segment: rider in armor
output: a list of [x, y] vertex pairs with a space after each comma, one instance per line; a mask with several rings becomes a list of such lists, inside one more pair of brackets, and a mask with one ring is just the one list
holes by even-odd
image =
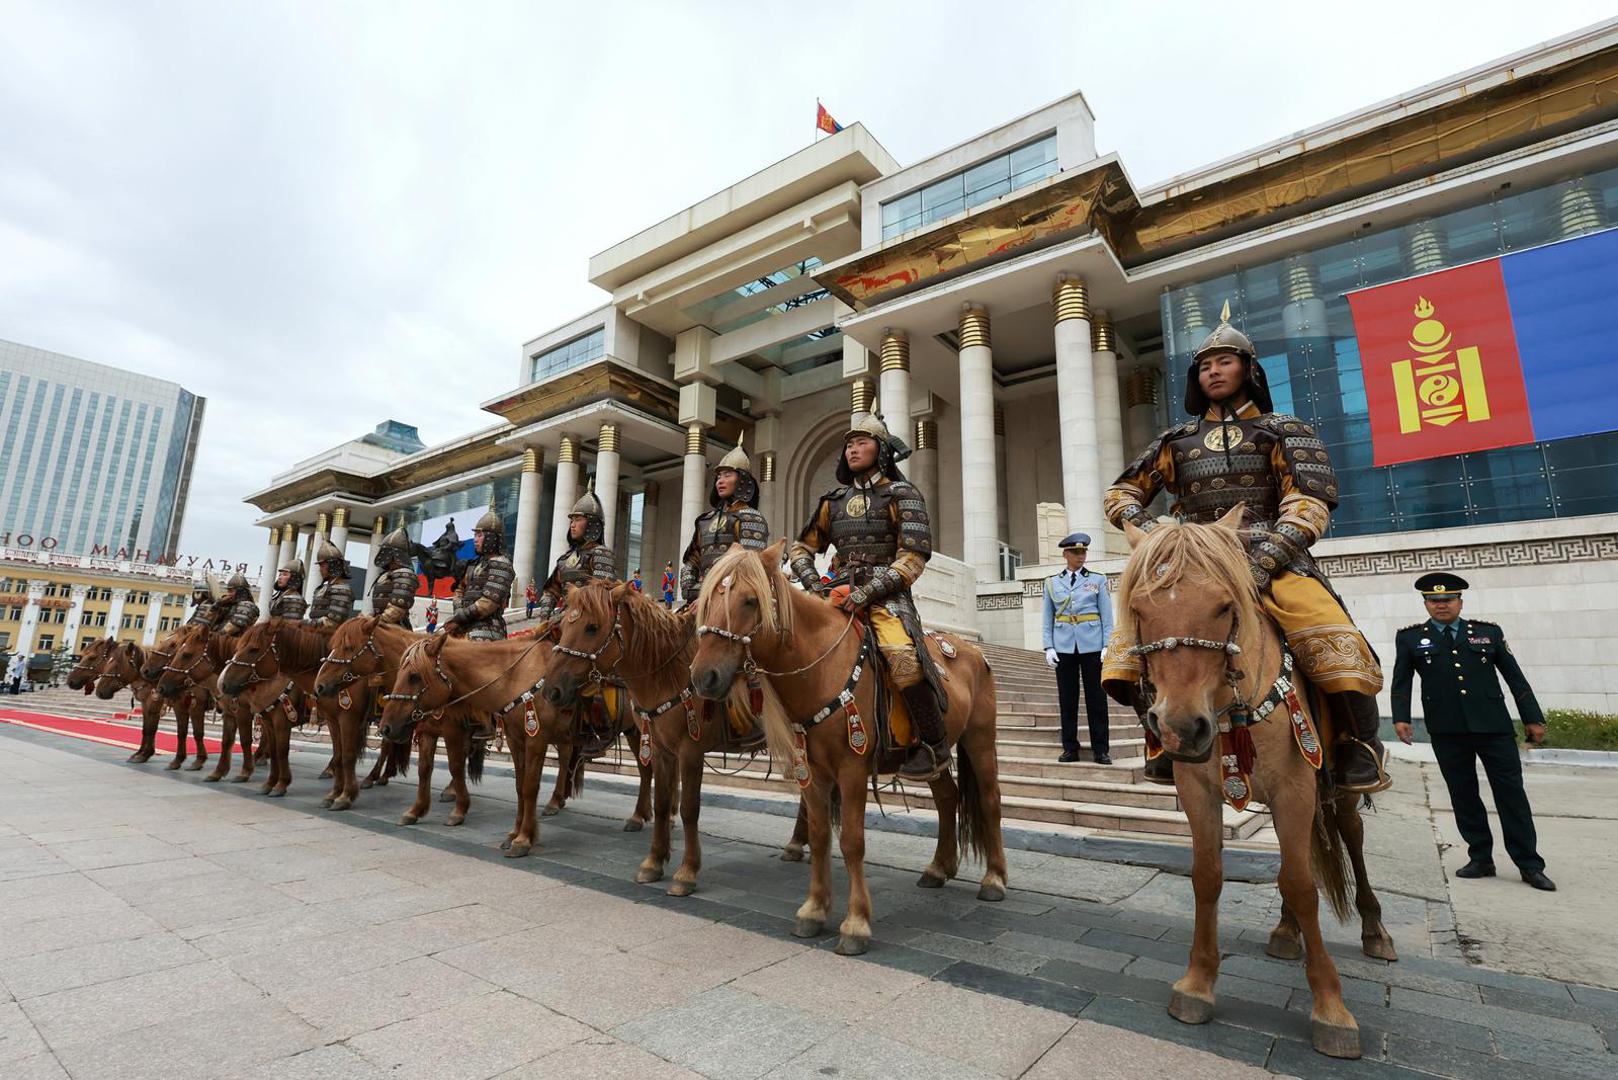
[[[1188, 371], [1184, 405], [1192, 419], [1161, 434], [1127, 467], [1105, 495], [1104, 510], [1110, 522], [1149, 531], [1158, 524], [1146, 508], [1160, 489], [1176, 496], [1173, 511], [1189, 520], [1210, 524], [1238, 504], [1245, 504], [1244, 523], [1252, 572], [1262, 605], [1279, 627], [1300, 669], [1342, 715], [1334, 760], [1338, 787], [1347, 792], [1376, 792], [1389, 786], [1385, 752], [1377, 736], [1380, 720], [1375, 696], [1384, 683], [1379, 660], [1308, 551], [1325, 530], [1338, 498], [1338, 485], [1324, 445], [1309, 426], [1294, 416], [1275, 413], [1266, 378], [1250, 339], [1230, 325], [1228, 303], [1220, 324], [1196, 351]], [[1103, 678], [1113, 696], [1132, 704], [1144, 670], [1140, 658], [1129, 653], [1121, 625], [1107, 651]], [[1156, 780], [1173, 769], [1165, 755], [1148, 762], [1148, 773]]]
[[293, 557], [279, 568], [269, 603], [269, 612], [271, 617], [297, 620], [302, 619], [307, 608], [302, 592], [305, 581], [305, 569], [302, 559]]
[[895, 686], [899, 688], [921, 742], [911, 750], [899, 773], [907, 779], [928, 780], [950, 765], [940, 679], [925, 644], [910, 589], [932, 554], [932, 536], [926, 504], [919, 490], [905, 479], [897, 466], [910, 452], [906, 444], [891, 436], [879, 415], [854, 413], [836, 471], [841, 485], [822, 497], [813, 516], [786, 554], [793, 573], [805, 589], [823, 597], [828, 591], [815, 567], [814, 556], [836, 547], [838, 568], [846, 574], [851, 590], [840, 602], [845, 611], [866, 612]]
[[503, 640], [508, 635], [503, 613], [510, 604], [514, 576], [512, 560], [503, 553], [504, 529], [500, 516], [491, 508], [474, 524], [473, 535], [476, 557], [466, 565], [458, 604], [443, 626], [444, 631], [454, 634], [464, 634], [469, 640]]
[[383, 539], [376, 558], [377, 573], [370, 587], [371, 614], [378, 617], [380, 622], [411, 628], [411, 613], [415, 597], [419, 588], [419, 579], [411, 563], [411, 542], [405, 528], [400, 527]]
[[768, 546], [769, 531], [767, 522], [758, 509], [759, 491], [757, 482], [750, 471], [750, 461], [739, 442], [717, 465], [709, 499], [711, 509], [696, 518], [692, 538], [683, 556], [680, 574], [681, 591], [688, 603], [693, 602], [707, 572], [735, 543], [752, 550], [762, 550]]
[[198, 623], [212, 625], [217, 606], [217, 595], [219, 590], [216, 582], [211, 575], [206, 575], [201, 579], [194, 583], [192, 594], [193, 612], [187, 621], [187, 625]]
[[229, 579], [219, 602], [212, 611], [209, 622], [214, 630], [223, 632], [227, 636], [237, 636], [258, 621], [259, 609], [251, 594], [251, 587], [244, 574], [238, 571]]
[[316, 555], [316, 561], [321, 580], [314, 593], [306, 619], [322, 629], [334, 630], [352, 615], [354, 604], [352, 586], [348, 578], [349, 567], [342, 551], [328, 540], [322, 539]]
[[551, 574], [542, 588], [539, 601], [538, 618], [552, 621], [564, 597], [567, 586], [595, 579], [612, 580], [616, 578], [614, 553], [611, 548], [603, 543], [604, 519], [601, 503], [593, 492], [588, 490], [577, 501], [568, 515], [568, 547], [556, 560]]

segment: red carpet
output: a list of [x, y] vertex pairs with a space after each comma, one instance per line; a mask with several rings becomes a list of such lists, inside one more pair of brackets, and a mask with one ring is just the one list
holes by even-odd
[[[64, 717], [9, 708], [0, 707], [0, 722], [96, 742], [133, 749], [140, 745], [141, 728], [101, 720]], [[175, 725], [172, 715], [163, 716], [155, 741], [156, 753], [172, 755], [176, 748]], [[217, 754], [221, 747], [217, 739], [205, 737], [205, 745], [210, 754]], [[188, 737], [188, 754], [195, 749], [194, 739]]]

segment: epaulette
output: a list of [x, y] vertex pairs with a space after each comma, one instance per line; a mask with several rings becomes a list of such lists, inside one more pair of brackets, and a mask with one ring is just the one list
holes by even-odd
[[1409, 631], [1417, 630], [1424, 625], [1424, 621], [1420, 621], [1401, 628], [1397, 633], [1402, 633]]
[[1466, 618], [1462, 621], [1470, 625], [1477, 625], [1491, 627], [1497, 630], [1501, 629], [1500, 625], [1493, 621], [1471, 618]]
[[1170, 436], [1181, 436], [1193, 434], [1198, 431], [1202, 422], [1200, 418], [1196, 418], [1184, 422], [1171, 429], [1167, 434]]
[[[1254, 419], [1253, 423], [1258, 427], [1279, 434], [1314, 434], [1314, 429], [1306, 422], [1291, 414], [1271, 413], [1262, 415]], [[1286, 424], [1295, 424], [1303, 431], [1286, 432], [1284, 429]]]

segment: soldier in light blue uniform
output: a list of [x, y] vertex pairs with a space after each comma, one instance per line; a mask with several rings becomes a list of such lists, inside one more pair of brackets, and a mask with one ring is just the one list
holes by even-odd
[[1077, 762], [1080, 751], [1077, 729], [1077, 710], [1082, 680], [1093, 757], [1096, 764], [1111, 764], [1108, 707], [1100, 682], [1104, 646], [1112, 634], [1114, 619], [1106, 577], [1084, 568], [1090, 536], [1078, 531], [1060, 541], [1068, 568], [1046, 579], [1044, 587], [1043, 642], [1047, 663], [1057, 674], [1063, 748], [1059, 762]]

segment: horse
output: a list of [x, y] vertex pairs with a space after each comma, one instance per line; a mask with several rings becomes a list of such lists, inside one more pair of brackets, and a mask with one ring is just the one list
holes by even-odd
[[220, 712], [222, 728], [220, 758], [212, 771], [203, 778], [204, 782], [219, 782], [230, 772], [232, 747], [239, 734], [242, 753], [241, 769], [230, 781], [240, 784], [251, 779], [255, 765], [251, 721], [236, 701], [222, 695], [218, 688], [218, 674], [235, 652], [234, 639], [202, 623], [190, 623], [170, 635], [163, 648], [147, 650], [139, 669], [140, 677], [154, 685], [162, 698], [172, 703], [194, 689], [211, 697]]
[[[291, 781], [290, 758], [291, 728], [307, 721], [308, 703], [317, 671], [326, 656], [332, 632], [300, 621], [275, 617], [247, 628], [236, 640], [236, 650], [219, 674], [218, 685], [223, 694], [236, 700], [249, 716], [249, 723], [262, 723], [261, 754], [268, 745], [271, 772], [262, 790], [269, 797], [283, 797]], [[350, 776], [354, 770], [350, 756], [358, 753], [335, 723], [330, 723], [334, 761], [328, 768], [335, 778], [346, 767]], [[328, 795], [321, 805], [331, 807], [336, 795]], [[339, 778], [334, 786], [340, 791], [343, 783]]]
[[[171, 706], [176, 719], [177, 735], [176, 753], [165, 768], [172, 770], [198, 771], [205, 765], [208, 756], [205, 741], [204, 722], [211, 705], [210, 695], [196, 687], [171, 702], [166, 701], [151, 682], [142, 677], [141, 671], [157, 648], [147, 649], [130, 642], [119, 643], [108, 637], [97, 642], [86, 653], [87, 660], [93, 653], [99, 661], [97, 671], [86, 690], [102, 700], [110, 700], [127, 687], [134, 695], [141, 706], [142, 734], [140, 745], [128, 760], [137, 763], [145, 762], [154, 755], [156, 734], [164, 707]], [[187, 728], [195, 739], [195, 754], [187, 765]]]
[[[580, 612], [579, 617], [563, 620], [545, 691], [557, 703], [572, 699], [581, 685], [601, 674], [623, 682], [640, 716], [640, 756], [650, 756], [653, 767], [653, 827], [649, 854], [636, 872], [637, 883], [661, 881], [671, 850], [671, 821], [673, 800], [678, 796], [683, 829], [683, 857], [667, 893], [682, 897], [693, 893], [702, 862], [698, 827], [705, 755], [726, 746], [726, 705], [708, 707], [698, 701], [690, 683], [690, 662], [696, 648], [695, 620], [675, 613], [628, 584], [592, 581], [567, 590], [567, 610]], [[781, 858], [800, 862], [808, 831], [807, 816], [801, 799], [795, 832]], [[717, 712], [717, 719], [702, 715], [709, 711]]]
[[[871, 900], [864, 869], [865, 785], [901, 764], [903, 754], [887, 752], [862, 718], [878, 721], [877, 678], [860, 678], [875, 666], [864, 621], [826, 601], [790, 586], [780, 569], [784, 540], [761, 552], [734, 546], [706, 575], [696, 606], [699, 642], [691, 667], [693, 686], [702, 697], [716, 702], [728, 696], [737, 677], [761, 680], [766, 734], [772, 754], [806, 790], [812, 865], [809, 895], [796, 914], [793, 936], [808, 938], [822, 934], [831, 900], [830, 793], [835, 787], [841, 798], [841, 847], [849, 879], [848, 912], [840, 928], [837, 952], [849, 956], [867, 951], [871, 935]], [[987, 867], [977, 897], [991, 902], [1005, 899], [1007, 870], [1001, 830], [996, 741], [996, 700], [993, 674], [979, 650], [962, 639], [929, 635], [926, 646], [945, 675], [947, 739], [957, 747], [960, 788], [946, 770], [928, 782], [940, 819], [935, 855], [916, 884], [939, 889], [955, 875], [962, 853], [981, 855]], [[845, 722], [820, 723], [832, 715]]]
[[1345, 861], [1351, 862], [1357, 885], [1355, 901], [1362, 919], [1362, 949], [1367, 955], [1392, 960], [1397, 958], [1365, 871], [1362, 827], [1353, 795], [1334, 795], [1319, 760], [1320, 742], [1305, 695], [1292, 687], [1292, 659], [1275, 627], [1262, 612], [1239, 527], [1244, 509], [1239, 505], [1211, 526], [1163, 520], [1148, 534], [1130, 524], [1125, 531], [1133, 551], [1119, 589], [1120, 623], [1145, 663], [1145, 676], [1155, 694], [1143, 718], [1148, 730], [1173, 761], [1175, 788], [1192, 832], [1195, 924], [1187, 971], [1174, 985], [1168, 1010], [1179, 1021], [1197, 1025], [1213, 1018], [1219, 961], [1217, 913], [1222, 884], [1222, 803], [1227, 796], [1242, 804], [1248, 796], [1269, 806], [1280, 847], [1281, 922], [1271, 934], [1268, 952], [1280, 958], [1297, 959], [1300, 935], [1312, 999], [1311, 1036], [1315, 1050], [1330, 1057], [1360, 1057], [1358, 1024], [1343, 1002], [1339, 977], [1320, 932], [1317, 884], [1340, 919], [1348, 915]]

